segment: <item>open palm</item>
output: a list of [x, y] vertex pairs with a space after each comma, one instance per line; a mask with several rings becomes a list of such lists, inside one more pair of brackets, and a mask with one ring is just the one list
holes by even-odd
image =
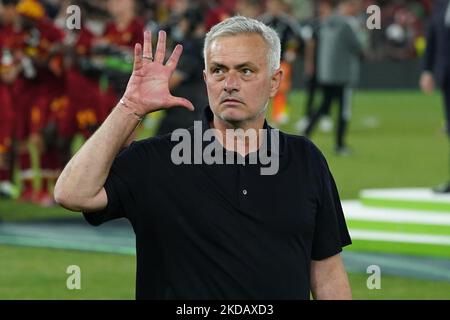
[[166, 32], [160, 31], [158, 37], [158, 41], [154, 59], [151, 59], [152, 55], [151, 32], [145, 30], [143, 49], [140, 44], [135, 44], [134, 55], [134, 62], [133, 71], [128, 83], [123, 99], [136, 113], [143, 115], [158, 110], [178, 106], [182, 106], [192, 110], [194, 109], [192, 103], [186, 99], [172, 96], [169, 90], [169, 80], [175, 70], [182, 52], [182, 45], [177, 45], [167, 61], [164, 65], [164, 61], [166, 50]]

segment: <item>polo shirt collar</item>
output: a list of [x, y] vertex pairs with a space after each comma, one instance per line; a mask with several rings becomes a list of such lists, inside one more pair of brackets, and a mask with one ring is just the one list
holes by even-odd
[[[263, 146], [267, 145], [268, 150], [269, 154], [276, 154], [278, 153], [281, 157], [284, 153], [285, 149], [284, 136], [280, 130], [272, 128], [272, 127], [268, 125], [266, 118], [264, 121], [263, 129], [267, 130], [267, 134], [266, 136], [267, 140], [267, 144], [263, 144]], [[208, 106], [203, 110], [202, 125], [202, 133], [211, 128], [210, 122], [213, 122], [214, 115], [210, 107]], [[272, 144], [272, 133], [276, 130], [278, 131], [278, 148], [275, 147], [275, 144]], [[211, 142], [203, 141], [203, 149]], [[214, 140], [215, 142], [215, 137]]]

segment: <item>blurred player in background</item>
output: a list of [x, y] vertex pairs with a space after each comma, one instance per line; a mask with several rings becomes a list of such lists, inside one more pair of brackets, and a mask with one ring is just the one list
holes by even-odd
[[[317, 91], [318, 93], [319, 85], [317, 79], [317, 70], [318, 68], [317, 63], [319, 44], [320, 25], [322, 20], [323, 21], [332, 14], [333, 9], [332, 0], [320, 0], [316, 7], [317, 9], [316, 18], [306, 25], [302, 27], [302, 31], [301, 32], [303, 40], [305, 43], [305, 53], [304, 60], [305, 64], [306, 90], [307, 96], [304, 116], [296, 123], [296, 128], [299, 132], [303, 132], [309, 124], [314, 111], [314, 104]], [[324, 127], [324, 131], [325, 131], [332, 126], [331, 120], [324, 117], [318, 127]]]
[[[52, 102], [64, 94], [63, 58], [60, 51], [61, 43], [64, 37], [63, 32], [54, 26], [53, 22], [47, 18], [44, 8], [37, 0], [22, 0], [17, 4], [16, 9], [19, 16], [18, 29], [24, 34], [20, 59], [26, 63], [22, 63], [22, 71], [25, 80], [20, 82], [20, 89], [16, 90], [13, 98], [20, 110], [16, 119], [18, 139], [23, 142], [19, 148], [20, 162], [20, 177], [22, 181], [21, 201], [31, 201], [43, 204], [49, 204], [54, 201], [48, 191], [49, 181], [57, 178], [58, 153], [52, 146], [51, 136], [54, 129]], [[33, 185], [36, 173], [31, 166], [30, 154], [26, 145], [27, 137], [39, 155], [41, 167], [41, 181], [39, 190], [34, 190]]]
[[261, 1], [257, 0], [237, 0], [236, 3], [235, 10], [235, 14], [241, 15], [247, 17], [256, 19], [257, 17], [262, 15], [262, 10]]
[[266, 3], [266, 13], [259, 17], [259, 20], [271, 27], [277, 32], [281, 40], [282, 45], [281, 60], [281, 67], [283, 71], [283, 80], [279, 91], [273, 100], [272, 113], [271, 117], [274, 124], [284, 124], [288, 122], [289, 118], [287, 107], [287, 101], [288, 95], [292, 86], [292, 65], [301, 49], [302, 44], [301, 35], [301, 26], [292, 16], [288, 14], [289, 10], [288, 2], [285, 0], [268, 0]]
[[[135, 43], [141, 43], [143, 39], [144, 22], [137, 15], [137, 2], [134, 0], [108, 0], [107, 5], [107, 9], [113, 20], [106, 25], [104, 33], [100, 40], [96, 40], [94, 46], [99, 47], [105, 46], [110, 50], [112, 55], [116, 55], [121, 54], [124, 58], [123, 63], [127, 63], [131, 69], [132, 51]], [[105, 112], [105, 118], [117, 102], [117, 97], [121, 95], [126, 85], [126, 80], [130, 70], [121, 74], [114, 73], [108, 78], [111, 83], [112, 79], [120, 78], [120, 82], [116, 84], [112, 83], [106, 88], [104, 88], [105, 92], [104, 100]], [[107, 69], [102, 71], [112, 71]]]
[[328, 113], [333, 102], [337, 100], [339, 104], [338, 122], [337, 127], [335, 150], [338, 155], [349, 155], [350, 152], [345, 142], [345, 136], [351, 112], [351, 89], [354, 85], [358, 75], [355, 66], [358, 62], [363, 52], [363, 45], [354, 28], [350, 23], [347, 15], [353, 10], [357, 11], [359, 2], [358, 0], [344, 0], [340, 2], [340, 10], [335, 12], [324, 21], [321, 27], [320, 32], [319, 52], [318, 61], [318, 79], [323, 91], [323, 101], [320, 109], [315, 112], [304, 134], [310, 136], [320, 118], [324, 115]]
[[20, 71], [20, 62], [15, 56], [16, 51], [21, 41], [20, 34], [15, 31], [17, 20], [17, 13], [15, 7], [18, 1], [3, 1], [1, 8], [0, 51], [1, 54], [0, 59], [0, 197], [12, 198], [13, 194], [12, 174], [13, 160], [14, 112], [12, 94], [16, 80]]

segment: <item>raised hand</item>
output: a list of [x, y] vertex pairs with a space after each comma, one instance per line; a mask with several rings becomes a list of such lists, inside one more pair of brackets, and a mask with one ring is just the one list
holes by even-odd
[[186, 99], [172, 96], [169, 90], [169, 80], [177, 65], [182, 52], [182, 46], [178, 44], [174, 49], [170, 57], [164, 65], [164, 61], [166, 50], [166, 33], [159, 30], [157, 47], [154, 58], [152, 52], [151, 32], [145, 30], [143, 49], [140, 44], [136, 44], [134, 50], [134, 62], [133, 71], [122, 99], [126, 106], [132, 109], [132, 111], [140, 115], [144, 115], [151, 112], [176, 106], [182, 106], [192, 111], [194, 108], [191, 102]]

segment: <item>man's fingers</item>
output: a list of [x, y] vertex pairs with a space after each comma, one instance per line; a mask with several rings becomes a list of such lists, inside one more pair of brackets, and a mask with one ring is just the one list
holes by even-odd
[[194, 107], [192, 103], [188, 100], [184, 98], [176, 97], [174, 97], [172, 96], [169, 101], [168, 106], [170, 107], [181, 106], [186, 108], [190, 110], [190, 111], [194, 111]]
[[156, 49], [154, 61], [159, 63], [163, 63], [165, 57], [166, 45], [166, 33], [163, 31], [159, 31], [158, 36], [157, 48]]
[[173, 69], [177, 66], [179, 59], [183, 50], [183, 49], [182, 45], [178, 44], [174, 49], [171, 55], [166, 64], [168, 66]]
[[146, 30], [145, 32], [144, 30], [144, 37], [143, 52], [142, 56], [152, 57], [152, 42], [151, 37], [152, 39], [151, 31]]
[[142, 48], [141, 44], [137, 43], [135, 46], [134, 51], [134, 64], [133, 69], [135, 70], [139, 69], [142, 65]]

